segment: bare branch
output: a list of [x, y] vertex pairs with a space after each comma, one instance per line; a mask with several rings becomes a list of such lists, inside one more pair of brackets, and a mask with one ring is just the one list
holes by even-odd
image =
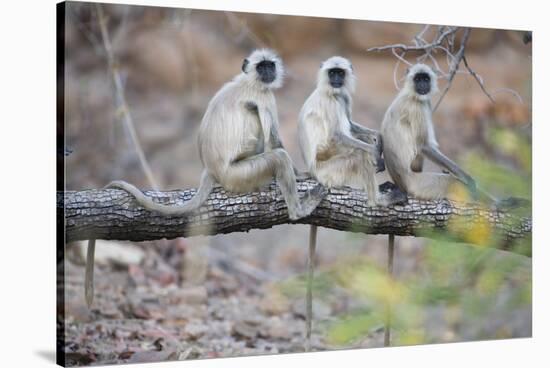
[[158, 189], [158, 186], [155, 180], [151, 169], [148, 163], [138, 138], [137, 134], [124, 93], [124, 88], [121, 76], [119, 72], [119, 65], [116, 60], [110, 39], [107, 26], [107, 19], [103, 11], [101, 4], [96, 4], [96, 10], [103, 43], [108, 63], [115, 89], [115, 93], [117, 104], [117, 113], [121, 118], [127, 128], [140, 162], [142, 168], [150, 184], [153, 188]]
[[462, 57], [465, 66], [472, 76], [475, 78], [482, 90], [493, 103], [495, 102], [494, 99], [491, 95], [485, 88], [483, 81], [480, 75], [475, 72], [469, 65], [465, 56], [464, 54]]
[[369, 52], [376, 51], [378, 52], [386, 50], [400, 49], [405, 52], [414, 51], [422, 51], [424, 52], [442, 44], [446, 37], [456, 32], [460, 28], [456, 27], [451, 27], [446, 31], [441, 33], [435, 41], [431, 43], [417, 46], [408, 46], [404, 44], [397, 44], [389, 45], [378, 47], [372, 47], [367, 50]]
[[[464, 28], [464, 30], [458, 51], [454, 52], [456, 35], [460, 29], [459, 27], [443, 26], [439, 26], [434, 40], [431, 42], [426, 41], [425, 35], [431, 26], [426, 24], [419, 33], [412, 38], [413, 44], [407, 45], [400, 43], [368, 48], [368, 52], [376, 51], [378, 52], [390, 50], [397, 60], [393, 70], [393, 78], [395, 87], [399, 90], [399, 86], [397, 72], [401, 62], [411, 66], [411, 63], [406, 59], [407, 53], [411, 52], [422, 53], [415, 59], [419, 62], [425, 62], [428, 58], [433, 66], [436, 74], [445, 78], [448, 82], [433, 109], [435, 111], [439, 106], [451, 87], [454, 79], [457, 74], [468, 74], [474, 77], [484, 93], [489, 98], [491, 102], [495, 102], [493, 95], [488, 92], [484, 85], [482, 77], [472, 69], [469, 65], [465, 55], [466, 51], [466, 44], [469, 38], [471, 32], [471, 28]], [[444, 51], [448, 67], [448, 71], [444, 71], [437, 60], [435, 54], [439, 51]], [[517, 91], [505, 88], [500, 88], [494, 93], [508, 92], [514, 95], [523, 104], [523, 100]], [[466, 70], [461, 70], [459, 65], [463, 62]]]
[[466, 44], [469, 38], [471, 29], [466, 27], [464, 34], [462, 38], [460, 47], [456, 54], [453, 57], [454, 59], [449, 71], [449, 75], [447, 84], [443, 92], [432, 110], [435, 112], [450, 88], [453, 80], [456, 74], [460, 64], [460, 62], [464, 57], [465, 50], [466, 48]]
[[259, 47], [265, 47], [266, 45], [259, 36], [252, 32], [248, 26], [245, 21], [244, 21], [233, 13], [226, 10], [225, 14], [229, 22], [233, 26], [238, 26], [242, 35], [247, 37], [251, 40]]
[[523, 99], [520, 94], [516, 91], [510, 88], [503, 88], [505, 87], [494, 90], [492, 94], [493, 96], [500, 93], [507, 93], [511, 94], [516, 97], [521, 104], [523, 104], [525, 103]]

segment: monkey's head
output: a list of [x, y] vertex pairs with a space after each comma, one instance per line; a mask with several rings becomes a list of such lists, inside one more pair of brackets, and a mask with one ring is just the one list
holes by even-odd
[[248, 57], [244, 59], [242, 66], [242, 71], [247, 78], [252, 82], [260, 82], [265, 88], [274, 89], [281, 87], [283, 82], [284, 68], [281, 59], [273, 50], [267, 49], [259, 49], [252, 52]]
[[346, 89], [349, 93], [353, 93], [355, 89], [355, 76], [353, 72], [353, 68], [351, 63], [348, 59], [338, 56], [334, 56], [322, 62], [318, 75], [318, 88], [328, 89], [329, 91], [334, 92], [338, 91], [341, 89]]
[[405, 88], [408, 93], [421, 100], [426, 100], [430, 99], [431, 95], [437, 92], [438, 89], [437, 84], [437, 77], [431, 68], [424, 64], [414, 64], [409, 70], [406, 77]]

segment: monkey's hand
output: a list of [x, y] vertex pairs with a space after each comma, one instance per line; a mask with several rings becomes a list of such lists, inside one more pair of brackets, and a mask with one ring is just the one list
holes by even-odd
[[375, 168], [377, 173], [378, 172], [386, 170], [386, 166], [383, 159], [378, 152], [365, 152], [365, 160], [367, 161], [367, 165], [369, 165]]
[[377, 132], [373, 131], [372, 130], [373, 133], [369, 135], [367, 141], [375, 146], [376, 158], [376, 165], [375, 163], [377, 173], [385, 171], [385, 162], [383, 158], [382, 159], [383, 149], [383, 140], [381, 134]]
[[376, 173], [385, 171], [385, 163], [384, 159], [380, 156], [379, 155], [377, 160], [376, 167]]
[[370, 151], [372, 152], [367, 152], [367, 158], [368, 164], [372, 165], [376, 170], [377, 173], [385, 170], [385, 162], [381, 155], [378, 151]]

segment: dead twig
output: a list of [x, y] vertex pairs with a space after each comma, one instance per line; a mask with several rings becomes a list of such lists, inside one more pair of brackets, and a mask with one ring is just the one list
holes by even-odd
[[441, 102], [449, 90], [451, 86], [453, 80], [460, 65], [460, 61], [464, 59], [464, 56], [466, 48], [466, 44], [469, 38], [470, 34], [470, 28], [466, 28], [463, 36], [461, 42], [460, 48], [454, 56], [453, 54], [453, 63], [452, 63], [449, 71], [449, 75], [446, 86], [439, 98], [433, 109], [433, 111], [437, 110]]
[[[452, 85], [454, 79], [457, 74], [464, 74], [471, 75], [491, 102], [495, 102], [494, 95], [497, 93], [507, 92], [513, 95], [523, 104], [523, 100], [518, 92], [508, 88], [500, 88], [496, 90], [491, 94], [487, 89], [480, 74], [479, 74], [471, 68], [466, 57], [466, 46], [471, 33], [471, 28], [465, 28], [445, 26], [439, 26], [434, 39], [430, 43], [426, 39], [426, 35], [431, 26], [426, 24], [419, 33], [413, 37], [411, 46], [401, 43], [382, 46], [372, 47], [366, 50], [369, 52], [378, 52], [390, 50], [397, 60], [393, 70], [393, 78], [396, 88], [399, 89], [398, 77], [397, 73], [401, 63], [411, 66], [411, 64], [407, 59], [407, 54], [412, 52], [417, 53], [416, 62], [421, 62], [430, 61], [436, 74], [445, 78], [447, 83], [433, 109], [433, 111], [437, 110]], [[448, 71], [443, 70], [436, 57], [437, 52], [443, 52], [447, 61]], [[463, 33], [459, 48], [455, 53], [455, 41], [457, 33], [463, 29]], [[463, 64], [466, 70], [461, 70], [460, 65]]]
[[158, 190], [158, 186], [152, 172], [140, 143], [125, 96], [123, 82], [119, 70], [119, 65], [115, 57], [107, 26], [107, 19], [103, 11], [101, 4], [96, 4], [96, 8], [97, 16], [104, 48], [115, 89], [115, 94], [117, 110], [117, 114], [120, 118], [128, 130], [142, 168], [151, 187]]

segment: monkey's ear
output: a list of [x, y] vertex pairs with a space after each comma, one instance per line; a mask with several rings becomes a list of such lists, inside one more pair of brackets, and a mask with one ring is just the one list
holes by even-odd
[[352, 72], [353, 70], [354, 72], [353, 64], [350, 63], [349, 65]]
[[323, 66], [324, 62], [321, 62], [320, 65], [320, 70]]
[[241, 68], [244, 73], [246, 73], [246, 68], [249, 63], [249, 61], [246, 57], [243, 61], [242, 68]]

